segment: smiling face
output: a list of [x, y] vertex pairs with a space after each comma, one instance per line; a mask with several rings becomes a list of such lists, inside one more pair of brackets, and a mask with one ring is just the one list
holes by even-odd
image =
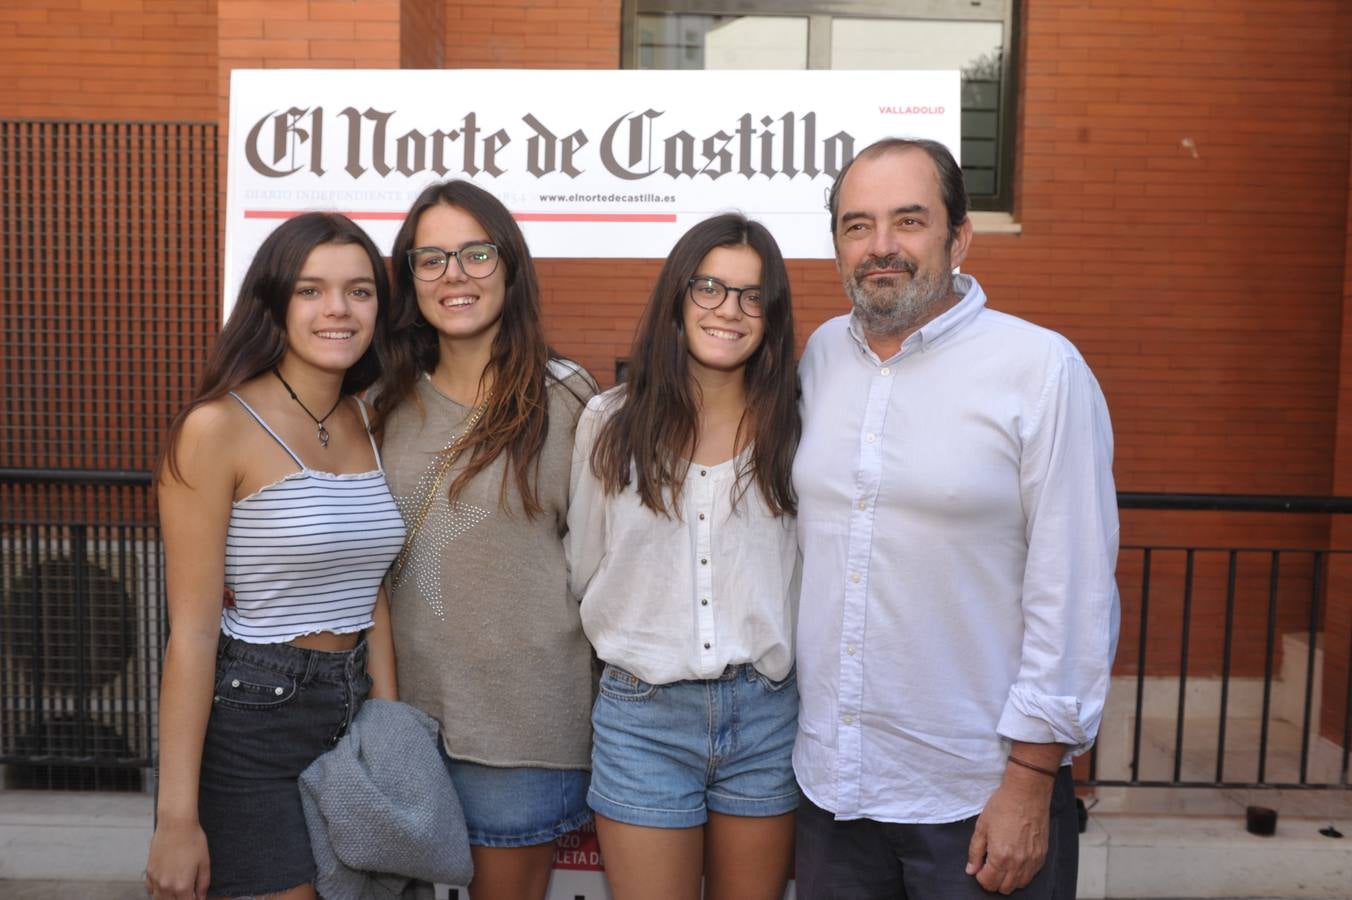
[[926, 152], [916, 149], [887, 152], [854, 161], [841, 186], [838, 203], [839, 217], [835, 227], [836, 263], [845, 290], [867, 334], [897, 338], [921, 326], [955, 303], [950, 272], [964, 259], [971, 235], [970, 218], [965, 219], [950, 244], [948, 218], [937, 168]]
[[[694, 303], [687, 288], [683, 301], [682, 318], [692, 374], [698, 379], [706, 372], [728, 372], [740, 370], [760, 346], [764, 333], [763, 318], [746, 316], [739, 304], [740, 293], [729, 291], [721, 304], [713, 309], [706, 309]], [[693, 276], [713, 278], [730, 288], [752, 288], [761, 285], [762, 263], [758, 254], [748, 245], [715, 247], [702, 260]]]
[[[507, 271], [506, 263], [501, 259], [492, 274], [482, 278], [472, 278], [466, 275], [456, 260], [450, 259], [444, 274], [435, 281], [414, 281], [419, 311], [443, 341], [492, 341], [499, 328], [505, 300]], [[468, 244], [491, 242], [491, 238], [476, 218], [462, 209], [446, 204], [438, 204], [425, 209], [418, 222], [412, 243], [415, 248], [432, 247], [456, 252]]]
[[373, 339], [378, 306], [374, 274], [370, 259], [358, 244], [321, 244], [311, 251], [302, 268], [287, 306], [286, 317], [287, 362], [291, 364], [304, 363], [328, 372], [343, 373], [359, 360]]

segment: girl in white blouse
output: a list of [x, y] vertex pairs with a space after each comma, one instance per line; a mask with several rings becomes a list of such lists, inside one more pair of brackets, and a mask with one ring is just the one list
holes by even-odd
[[571, 585], [581, 600], [583, 626], [605, 667], [593, 716], [592, 782], [588, 793], [614, 898], [683, 898], [709, 898], [781, 898], [791, 867], [794, 810], [799, 796], [790, 765], [797, 709], [792, 642], [797, 598], [798, 560], [790, 468], [800, 430], [790, 292], [782, 254], [764, 226], [731, 213], [698, 223], [677, 242], [661, 271], [639, 328], [627, 383], [592, 399], [579, 422], [573, 461], [568, 543]]

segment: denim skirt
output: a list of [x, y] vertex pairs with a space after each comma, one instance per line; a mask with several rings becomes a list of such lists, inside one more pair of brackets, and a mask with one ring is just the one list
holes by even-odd
[[278, 892], [314, 880], [316, 869], [300, 799], [298, 776], [310, 763], [338, 742], [370, 690], [371, 681], [366, 672], [367, 647], [364, 639], [350, 651], [317, 651], [286, 644], [250, 644], [222, 634], [218, 649], [214, 697], [203, 750], [199, 798], [199, 819], [208, 841], [210, 857], [210, 896], [238, 897]]

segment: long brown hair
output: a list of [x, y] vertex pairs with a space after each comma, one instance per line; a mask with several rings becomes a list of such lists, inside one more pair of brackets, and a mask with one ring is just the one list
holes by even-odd
[[792, 459], [801, 433], [790, 290], [786, 267], [776, 242], [764, 226], [737, 214], [723, 214], [697, 224], [682, 236], [666, 259], [645, 309], [630, 357], [630, 369], [618, 410], [602, 425], [591, 455], [591, 466], [607, 493], [618, 493], [630, 483], [631, 469], [642, 504], [665, 517], [678, 505], [688, 464], [698, 439], [699, 392], [690, 375], [682, 314], [689, 281], [706, 255], [717, 247], [750, 246], [762, 262], [761, 292], [764, 333], [762, 343], [745, 363], [746, 405], [736, 436], [737, 449], [752, 445], [752, 452], [738, 472], [734, 504], [754, 482], [770, 510], [777, 515], [796, 514], [796, 500], [791, 481]]
[[320, 245], [359, 245], [371, 262], [378, 304], [373, 340], [364, 353], [344, 375], [341, 390], [344, 395], [360, 392], [375, 382], [381, 370], [381, 362], [389, 351], [388, 340], [391, 312], [389, 280], [380, 251], [362, 228], [338, 213], [310, 212], [288, 219], [267, 236], [250, 263], [229, 319], [219, 335], [191, 400], [171, 422], [156, 469], [157, 479], [166, 475], [183, 480], [177, 464], [177, 440], [188, 415], [197, 407], [221, 397], [252, 378], [278, 365], [286, 354], [286, 317], [295, 287], [310, 254]]
[[499, 329], [493, 340], [489, 361], [481, 377], [481, 385], [491, 378], [492, 386], [483, 416], [462, 444], [461, 457], [468, 461], [449, 487], [449, 496], [453, 501], [470, 481], [505, 453], [507, 465], [500, 491], [500, 503], [505, 504], [508, 479], [513, 477], [528, 518], [542, 512], [535, 477], [548, 430], [548, 361], [555, 356], [546, 343], [541, 319], [539, 287], [535, 267], [521, 230], [505, 206], [490, 193], [464, 180], [452, 180], [428, 186], [415, 200], [393, 244], [392, 261], [394, 272], [394, 314], [391, 358], [374, 401], [376, 431], [382, 431], [392, 411], [413, 394], [418, 380], [436, 367], [439, 353], [438, 335], [419, 311], [413, 275], [407, 260], [422, 215], [433, 206], [444, 204], [463, 210], [477, 221], [498, 249], [500, 265], [505, 267], [506, 290]]

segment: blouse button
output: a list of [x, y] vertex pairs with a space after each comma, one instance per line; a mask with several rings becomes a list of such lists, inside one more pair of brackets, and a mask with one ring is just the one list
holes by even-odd
[[701, 565], [707, 565], [708, 561], [707, 558], [701, 558], [700, 563], [701, 561]]
[[701, 600], [701, 604], [702, 606], [706, 606], [710, 603], [709, 602], [708, 598], [702, 598]]
[[703, 477], [707, 475], [707, 470], [701, 468], [700, 472], [700, 476]]
[[705, 520], [705, 514], [701, 512], [701, 513], [698, 514], [698, 519], [702, 521]]
[[703, 644], [703, 648], [707, 650], [711, 648], [711, 646], [710, 642], [704, 642]]

